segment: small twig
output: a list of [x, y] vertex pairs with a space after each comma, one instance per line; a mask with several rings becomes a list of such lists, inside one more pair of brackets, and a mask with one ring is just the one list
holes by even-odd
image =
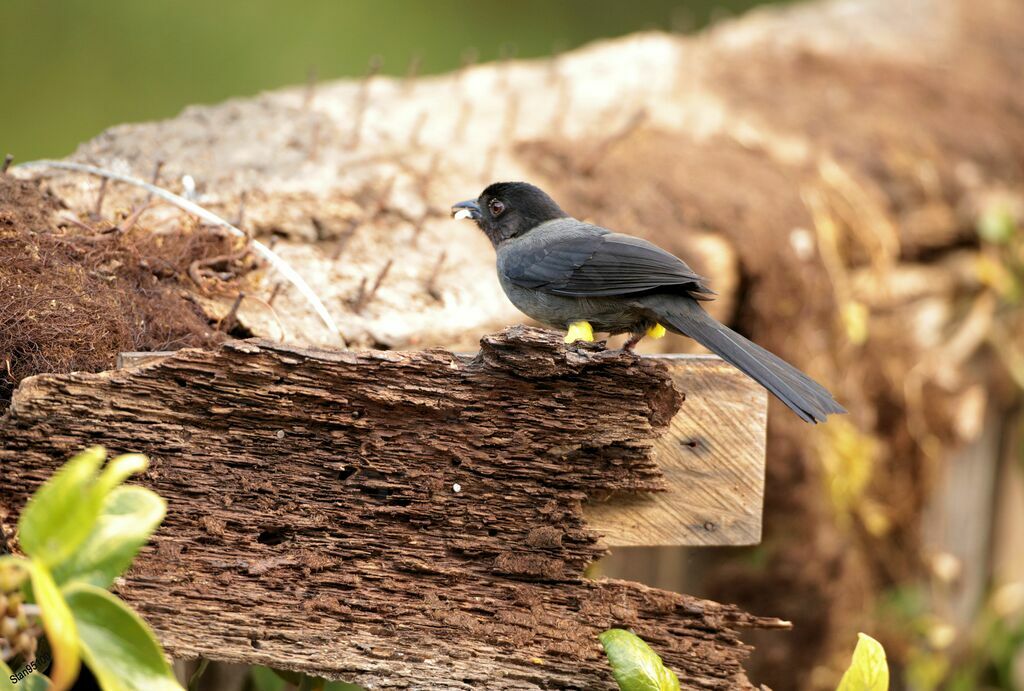
[[447, 252], [442, 250], [426, 282], [425, 287], [426, 292], [437, 302], [442, 302], [442, 297], [436, 286], [436, 282], [443, 265], [447, 258]]
[[6, 174], [10, 166], [14, 159], [14, 156], [9, 153], [5, 155], [2, 165], [0, 168], [0, 174]]
[[93, 220], [98, 220], [102, 218], [102, 207], [107, 187], [109, 180], [105, 177], [101, 179], [93, 212], [92, 217]]
[[337, 244], [331, 255], [331, 260], [335, 262], [339, 259], [347, 247], [360, 225], [359, 221], [352, 220], [348, 229], [340, 235], [337, 240]]
[[318, 73], [316, 67], [310, 67], [307, 73], [307, 79], [306, 88], [303, 101], [302, 109], [307, 112], [311, 109], [315, 96], [316, 88], [318, 80]]
[[406, 91], [410, 90], [419, 74], [422, 64], [422, 57], [418, 54], [413, 54], [410, 59], [407, 69], [406, 75], [403, 87]]
[[58, 217], [61, 221], [65, 221], [72, 224], [81, 229], [93, 234], [96, 233], [96, 229], [86, 224], [76, 217], [69, 214], [62, 214]]
[[413, 243], [418, 246], [419, 238], [425, 227], [426, 220], [429, 218], [429, 210], [425, 209], [423, 213], [417, 218], [413, 224]]
[[378, 274], [372, 286], [369, 291], [366, 290], [367, 280], [365, 276], [362, 278], [355, 300], [353, 300], [353, 311], [358, 314], [369, 304], [372, 302], [388, 274], [393, 264], [393, 259], [389, 259]]
[[352, 301], [352, 311], [358, 314], [362, 311], [364, 303], [367, 280], [366, 276], [362, 277], [355, 297]]
[[373, 300], [388, 274], [393, 264], [393, 259], [388, 259], [384, 266], [378, 274], [372, 287], [366, 299], [366, 304]]
[[127, 217], [113, 229], [119, 233], [126, 233], [131, 230], [141, 217], [145, 211], [149, 209], [150, 205], [148, 200], [136, 209]]
[[317, 216], [311, 216], [310, 220], [315, 232], [317, 241], [321, 242], [327, 238], [328, 229], [324, 223]]
[[414, 150], [419, 148], [421, 144], [420, 137], [429, 115], [429, 110], [424, 109], [418, 116], [410, 132], [409, 143], [409, 148]]
[[[230, 274], [230, 263], [242, 259], [248, 254], [251, 248], [250, 237], [246, 235], [247, 241], [238, 249], [232, 252], [203, 259], [197, 259], [191, 262], [188, 269], [189, 275], [199, 288], [203, 289], [202, 275], [212, 275], [226, 281]], [[206, 267], [214, 267], [222, 263], [225, 267], [225, 271], [220, 274], [209, 272]]]
[[[164, 164], [164, 160], [159, 160], [155, 163], [151, 179], [151, 184], [156, 187]], [[147, 206], [151, 201], [153, 196], [153, 192], [149, 192], [146, 199]]]
[[[245, 299], [250, 301], [254, 301], [262, 305], [267, 308], [280, 332], [280, 338], [279, 340], [283, 342], [289, 340], [288, 332], [276, 311], [273, 307], [271, 303], [256, 296], [246, 294]], [[283, 285], [280, 281], [277, 285]]]
[[383, 61], [382, 57], [378, 55], [374, 55], [369, 62], [367, 71], [361, 84], [357, 98], [356, 111], [354, 121], [353, 133], [349, 143], [349, 148], [356, 148], [360, 143], [365, 112], [368, 105], [370, 87], [373, 77], [377, 75], [382, 67]]
[[247, 191], [243, 191], [240, 193], [239, 204], [234, 224], [238, 228], [242, 229], [244, 224], [247, 198]]
[[378, 217], [386, 212], [389, 199], [396, 180], [397, 175], [393, 175], [385, 181], [385, 182], [378, 193], [376, 206], [373, 212], [369, 214], [370, 219]]
[[[246, 233], [210, 211], [176, 194], [133, 177], [85, 164], [50, 160], [40, 160], [20, 164], [16, 167], [28, 169], [49, 167], [93, 174], [142, 188], [178, 207], [211, 223], [225, 227], [231, 232], [239, 236], [247, 237]], [[250, 243], [254, 249], [298, 289], [331, 332], [335, 334], [345, 347], [345, 340], [339, 328], [320, 299], [300, 274], [289, 264], [259, 241], [252, 239]]]
[[270, 295], [266, 301], [267, 304], [272, 307], [274, 301], [278, 295], [284, 283], [279, 281], [274, 284], [274, 286]]
[[508, 76], [511, 60], [514, 59], [517, 53], [517, 47], [515, 43], [505, 42], [499, 47], [499, 60], [501, 67], [499, 73], [500, 87], [502, 90], [507, 89], [509, 83]]
[[473, 46], [462, 51], [460, 58], [460, 65], [456, 81], [461, 88], [462, 79], [466, 71], [474, 65], [475, 65], [479, 58], [479, 51]]
[[221, 330], [228, 333], [234, 328], [239, 307], [245, 296], [245, 292], [239, 292], [230, 310], [217, 324], [217, 330]]

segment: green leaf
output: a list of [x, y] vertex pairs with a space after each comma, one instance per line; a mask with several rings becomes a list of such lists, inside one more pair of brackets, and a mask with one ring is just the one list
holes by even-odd
[[182, 691], [178, 683], [153, 633], [140, 617], [117, 598], [104, 590], [88, 584], [74, 584], [65, 588], [64, 592], [78, 628], [83, 658], [104, 691]]
[[103, 588], [109, 587], [113, 580], [128, 568], [136, 555], [162, 521], [166, 512], [166, 502], [154, 492], [138, 486], [121, 486], [113, 489], [104, 502], [99, 516], [91, 533], [71, 557], [54, 568], [55, 579], [60, 584], [82, 581]]
[[674, 672], [666, 667], [658, 655], [642, 640], [631, 632], [621, 629], [611, 629], [600, 634], [599, 638], [611, 665], [614, 678], [622, 691], [679, 691], [680, 687], [679, 681]]
[[24, 509], [19, 520], [19, 537], [21, 546], [25, 553], [47, 565], [59, 563], [70, 556], [87, 537], [99, 513], [102, 497], [92, 491], [94, 476], [106, 456], [103, 447], [95, 446], [77, 455], [67, 462], [59, 471], [37, 490]]
[[19, 680], [15, 684], [11, 682], [10, 677], [15, 674], [0, 660], [0, 672], [3, 676], [3, 680], [0, 683], [0, 691], [48, 691], [51, 687], [51, 680], [46, 677], [43, 673], [36, 671], [31, 672], [29, 675]]
[[16, 688], [10, 678], [12, 674], [12, 671], [2, 658], [0, 658], [0, 691], [16, 691]]
[[878, 641], [863, 633], [858, 633], [859, 639], [852, 657], [851, 665], [842, 678], [836, 691], [887, 691], [889, 687], [889, 672], [884, 649]]
[[50, 691], [52, 682], [46, 675], [38, 672], [34, 672], [28, 677], [20, 682], [17, 687], [18, 691]]
[[80, 666], [80, 658], [77, 626], [67, 602], [58, 589], [47, 567], [40, 560], [33, 559], [31, 563], [30, 576], [34, 601], [40, 608], [40, 615], [53, 657], [53, 665], [51, 669], [51, 678], [54, 691], [61, 691], [70, 687], [78, 677]]
[[123, 454], [109, 461], [96, 483], [96, 488], [104, 497], [116, 487], [120, 485], [132, 475], [145, 471], [149, 462], [147, 457], [141, 454]]

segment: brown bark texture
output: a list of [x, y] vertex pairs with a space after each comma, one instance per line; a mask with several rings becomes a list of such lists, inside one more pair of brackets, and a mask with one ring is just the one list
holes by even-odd
[[255, 340], [227, 342], [216, 350], [187, 349], [152, 363], [96, 374], [41, 375], [23, 381], [0, 425], [1, 511], [12, 521], [32, 491], [57, 467], [69, 449], [100, 442], [115, 451], [143, 451], [153, 460], [141, 481], [169, 500], [169, 516], [117, 591], [147, 618], [172, 656], [263, 664], [383, 688], [614, 688], [596, 635], [609, 627], [629, 627], [652, 644], [690, 689], [749, 688], [741, 663], [749, 649], [737, 638], [741, 629], [784, 625], [725, 605], [621, 581], [584, 579], [583, 570], [606, 551], [583, 517], [582, 506], [591, 493], [658, 491], [664, 484], [652, 457], [654, 443], [682, 402], [664, 365], [592, 344], [566, 348], [556, 334], [520, 326], [482, 340], [480, 353], [471, 359], [435, 349], [413, 353], [310, 350]]

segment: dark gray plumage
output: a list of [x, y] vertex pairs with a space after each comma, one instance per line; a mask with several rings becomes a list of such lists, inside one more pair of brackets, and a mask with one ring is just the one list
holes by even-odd
[[711, 299], [714, 293], [700, 276], [678, 258], [647, 241], [588, 224], [567, 215], [546, 193], [531, 184], [517, 183], [493, 183], [475, 200], [458, 203], [452, 208], [456, 217], [471, 217], [486, 234], [496, 249], [498, 277], [511, 302], [531, 318], [561, 330], [576, 322], [587, 321], [597, 332], [632, 334], [625, 347], [632, 348], [650, 328], [660, 324], [671, 331], [691, 337], [763, 385], [805, 421], [821, 422], [830, 414], [846, 412], [823, 387], [781, 359], [716, 321], [698, 302]]

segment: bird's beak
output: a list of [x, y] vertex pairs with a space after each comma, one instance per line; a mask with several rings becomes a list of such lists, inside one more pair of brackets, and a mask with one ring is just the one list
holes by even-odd
[[481, 211], [478, 203], [474, 200], [466, 200], [458, 203], [452, 206], [451, 211], [453, 218], [458, 219], [470, 219], [478, 222], [482, 217]]

